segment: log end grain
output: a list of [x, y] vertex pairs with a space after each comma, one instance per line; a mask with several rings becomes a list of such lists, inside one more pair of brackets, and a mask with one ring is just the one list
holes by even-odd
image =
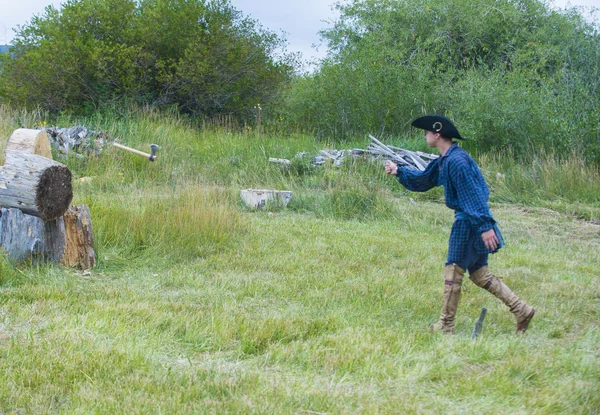
[[54, 165], [44, 170], [40, 177], [36, 191], [36, 204], [40, 217], [47, 221], [56, 219], [63, 215], [68, 209], [73, 197], [72, 184], [72, 176], [70, 171], [66, 166], [58, 165]]
[[50, 139], [45, 130], [25, 129], [21, 128], [14, 131], [10, 137], [6, 146], [6, 150], [11, 150], [24, 152], [39, 155], [48, 159], [52, 159]]

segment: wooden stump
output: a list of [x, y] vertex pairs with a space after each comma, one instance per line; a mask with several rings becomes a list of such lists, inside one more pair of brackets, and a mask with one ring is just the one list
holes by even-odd
[[91, 219], [89, 208], [87, 205], [77, 205], [69, 208], [63, 217], [64, 228], [63, 232], [64, 242], [64, 247], [60, 261], [62, 265], [73, 267], [78, 267], [84, 269], [89, 269], [94, 267], [96, 263], [96, 256], [93, 248], [94, 244]]
[[47, 221], [56, 219], [64, 214], [68, 208], [73, 196], [70, 170], [62, 164], [38, 155], [12, 150], [7, 150], [5, 165], [0, 167], [0, 206], [10, 208], [17, 208], [30, 215], [37, 216]]
[[78, 205], [69, 208], [63, 217], [53, 221], [45, 221], [38, 217], [25, 214], [18, 209], [0, 209], [0, 249], [4, 250], [10, 260], [14, 262], [19, 262], [29, 259], [33, 261], [47, 261], [58, 262], [65, 266], [89, 269], [95, 266], [96, 260], [93, 244], [93, 236], [89, 208], [85, 205]]
[[48, 134], [43, 130], [27, 129], [16, 129], [10, 137], [5, 150], [12, 151], [18, 151], [41, 156], [52, 160], [52, 157], [50, 141]]

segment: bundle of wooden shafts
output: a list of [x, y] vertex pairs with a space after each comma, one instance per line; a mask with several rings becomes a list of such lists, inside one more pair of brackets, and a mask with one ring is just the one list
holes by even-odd
[[[351, 150], [320, 150], [319, 155], [315, 156], [312, 163], [314, 167], [322, 165], [328, 162], [332, 162], [335, 166], [340, 167], [347, 156], [359, 157], [368, 154], [375, 158], [379, 159], [390, 160], [400, 166], [414, 168], [422, 171], [426, 168], [430, 161], [440, 157], [437, 155], [416, 151], [407, 150], [402, 148], [384, 144], [376, 138], [369, 134], [371, 142], [366, 149], [355, 148]], [[279, 164], [285, 168], [291, 164], [291, 160], [283, 158], [276, 158], [270, 157], [268, 161]], [[306, 152], [296, 154], [295, 158], [303, 158], [307, 156]]]
[[5, 165], [0, 166], [0, 248], [11, 260], [20, 261], [30, 258], [57, 261], [64, 265], [90, 268], [95, 265], [95, 255], [93, 249], [93, 237], [89, 209], [84, 205], [69, 207], [73, 196], [70, 170], [64, 165], [52, 160], [49, 137], [44, 130], [18, 129], [10, 137], [6, 147]]
[[371, 142], [367, 147], [365, 151], [371, 154], [380, 156], [384, 158], [392, 161], [399, 166], [412, 168], [424, 171], [430, 161], [439, 157], [439, 156], [418, 151], [414, 151], [392, 146], [388, 146], [384, 144], [372, 135], [369, 135]]

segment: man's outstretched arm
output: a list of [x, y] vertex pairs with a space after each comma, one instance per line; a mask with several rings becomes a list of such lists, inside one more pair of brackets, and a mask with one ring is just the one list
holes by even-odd
[[397, 177], [398, 181], [406, 188], [411, 191], [418, 192], [424, 192], [439, 185], [438, 160], [431, 161], [424, 171], [403, 167], [399, 167], [393, 162], [388, 160], [386, 163], [385, 168], [386, 173]]

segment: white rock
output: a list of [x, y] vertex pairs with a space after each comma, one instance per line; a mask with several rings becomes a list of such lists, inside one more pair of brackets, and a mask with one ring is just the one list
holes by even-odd
[[240, 190], [240, 195], [245, 204], [250, 207], [257, 208], [261, 208], [270, 203], [286, 207], [292, 196], [292, 192], [290, 191], [246, 189]]

